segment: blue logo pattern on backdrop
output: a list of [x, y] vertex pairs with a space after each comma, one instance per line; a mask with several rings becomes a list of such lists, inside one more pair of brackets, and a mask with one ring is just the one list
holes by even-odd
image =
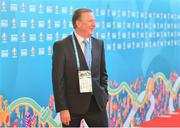
[[43, 106], [47, 106], [49, 97], [52, 95], [51, 70], [51, 64], [52, 46], [55, 41], [63, 38], [72, 33], [73, 30], [71, 20], [73, 10], [79, 7], [84, 7], [91, 8], [93, 11], [97, 22], [94, 34], [95, 37], [103, 39], [105, 43], [107, 67], [110, 81], [116, 80], [119, 84], [124, 81], [128, 83], [140, 77], [143, 77], [145, 82], [156, 73], [161, 71], [167, 78], [172, 71], [180, 73], [180, 57], [179, 59], [180, 51], [180, 11], [178, 6], [180, 2], [169, 0], [165, 2], [162, 0], [146, 0], [142, 1], [136, 0], [125, 1], [125, 0], [120, 1], [116, 0], [112, 1], [108, 0], [103, 0], [99, 1], [91, 0], [86, 1], [86, 3], [82, 0], [62, 1], [54, 0], [53, 2], [49, 0], [41, 1], [7, 0], [0, 0], [0, 54], [0, 94], [11, 103], [14, 100], [21, 97], [29, 97], [34, 99], [38, 103]]

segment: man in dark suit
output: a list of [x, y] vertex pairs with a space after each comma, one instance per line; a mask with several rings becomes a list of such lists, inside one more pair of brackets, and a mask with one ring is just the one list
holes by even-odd
[[68, 36], [64, 39], [60, 41], [55, 42], [53, 49], [52, 77], [56, 111], [60, 113], [60, 118], [62, 122], [63, 126], [79, 127], [81, 119], [84, 118], [88, 126], [93, 127], [97, 126], [106, 127], [108, 126], [108, 123], [106, 110], [106, 106], [108, 99], [107, 81], [108, 77], [106, 70], [105, 57], [104, 45], [103, 41], [92, 37], [95, 27], [95, 21], [94, 16], [91, 10], [85, 8], [82, 8], [75, 10], [72, 19], [74, 30], [73, 34]]

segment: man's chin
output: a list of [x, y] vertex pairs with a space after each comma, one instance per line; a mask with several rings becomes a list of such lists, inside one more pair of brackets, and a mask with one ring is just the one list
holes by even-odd
[[93, 32], [88, 35], [92, 36], [93, 34]]
[[87, 38], [88, 37], [90, 37], [94, 34], [88, 34]]

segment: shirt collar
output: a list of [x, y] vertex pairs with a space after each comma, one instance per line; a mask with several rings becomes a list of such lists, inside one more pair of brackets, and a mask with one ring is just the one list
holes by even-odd
[[[78, 42], [82, 42], [86, 39], [83, 38], [74, 31], [74, 33], [78, 41]], [[90, 38], [87, 38], [86, 41], [89, 41]]]

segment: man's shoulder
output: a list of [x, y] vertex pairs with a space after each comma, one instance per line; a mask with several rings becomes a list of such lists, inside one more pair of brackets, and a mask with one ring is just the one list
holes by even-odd
[[68, 36], [62, 39], [55, 42], [54, 44], [61, 45], [63, 46], [68, 44], [68, 42], [71, 42], [71, 35]]
[[92, 36], [93, 37], [91, 37], [94, 42], [101, 43], [104, 41], [101, 39], [96, 38]]
[[97, 38], [93, 36], [91, 38], [96, 41], [102, 41], [102, 40]]

